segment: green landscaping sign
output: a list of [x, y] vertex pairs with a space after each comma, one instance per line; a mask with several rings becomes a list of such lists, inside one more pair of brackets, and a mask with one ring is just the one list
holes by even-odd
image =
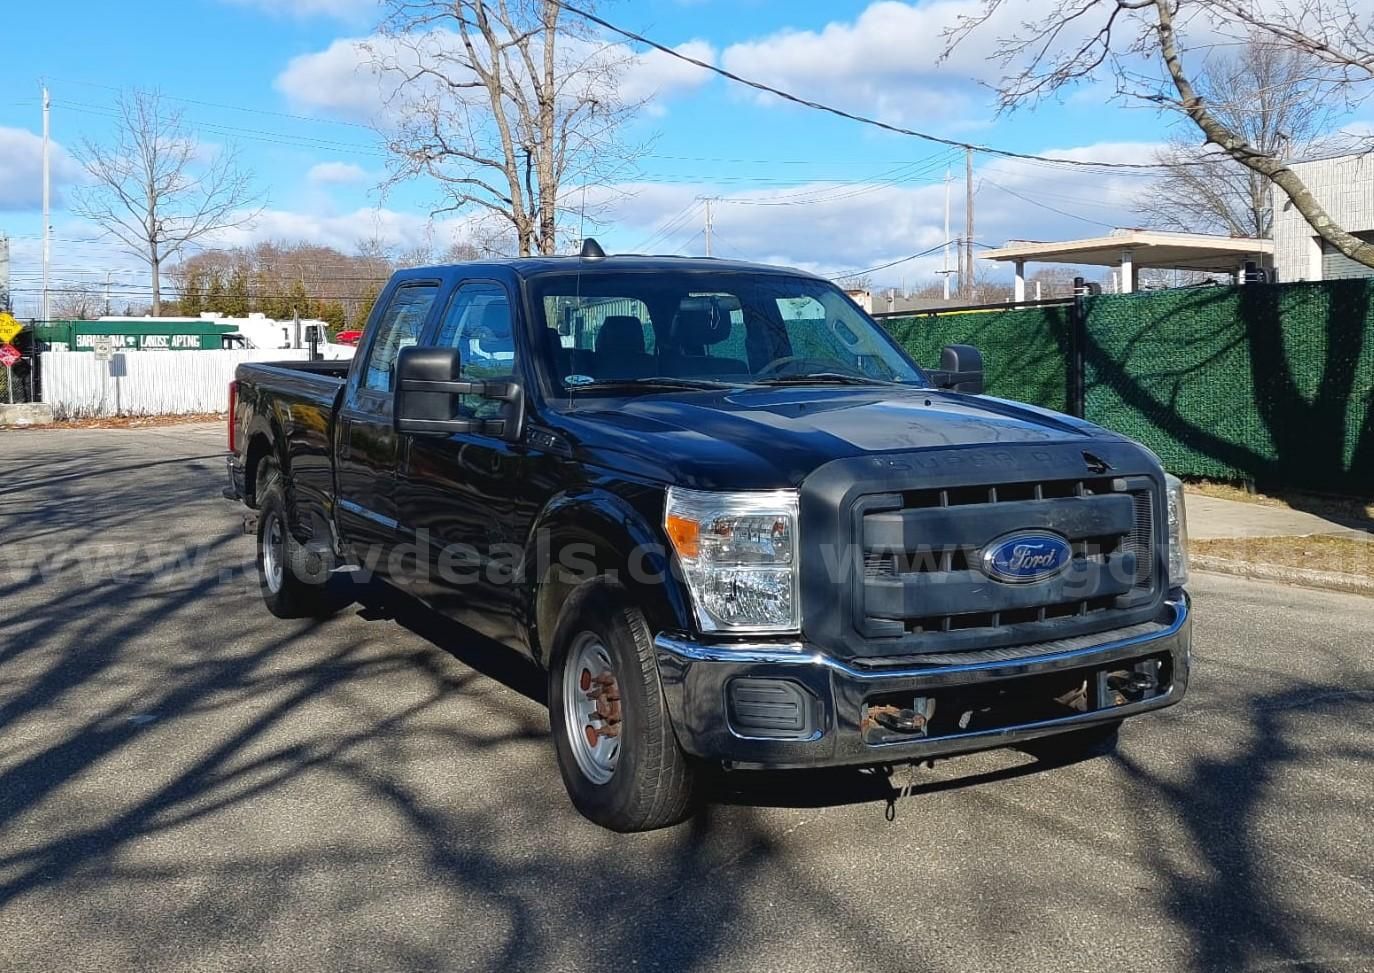
[[49, 351], [94, 351], [96, 338], [108, 337], [114, 351], [179, 351], [220, 350], [223, 346], [223, 335], [237, 333], [233, 325], [217, 324], [196, 319], [167, 319], [156, 323], [133, 321], [55, 321], [34, 327], [34, 339], [45, 343]]

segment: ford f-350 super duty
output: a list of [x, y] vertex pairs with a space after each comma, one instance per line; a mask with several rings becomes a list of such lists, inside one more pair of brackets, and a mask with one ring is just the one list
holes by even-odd
[[603, 255], [592, 242], [579, 257], [523, 258], [401, 271], [380, 294], [352, 362], [243, 363], [230, 389], [229, 495], [255, 510], [260, 583], [268, 609], [282, 617], [322, 615], [336, 608], [348, 577], [377, 576], [459, 623], [528, 656], [547, 673], [553, 745], [571, 799], [588, 818], [619, 831], [661, 827], [689, 816], [707, 768], [881, 767], [1007, 745], [1059, 758], [1109, 749], [1123, 720], [1179, 702], [1189, 678], [1190, 628], [1183, 490], [1148, 449], [1083, 420], [983, 395], [982, 360], [970, 346], [946, 346], [939, 370], [924, 371], [833, 283], [798, 271], [708, 259]]

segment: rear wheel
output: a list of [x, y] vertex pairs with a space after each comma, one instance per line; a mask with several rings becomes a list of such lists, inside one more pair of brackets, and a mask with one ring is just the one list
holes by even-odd
[[287, 517], [285, 495], [282, 478], [274, 463], [265, 460], [259, 475], [261, 481], [257, 538], [257, 563], [260, 587], [268, 610], [280, 618], [326, 617], [338, 608], [338, 601], [331, 596], [327, 586], [330, 570], [329, 557], [302, 546], [291, 534]]
[[549, 674], [549, 698], [553, 740], [562, 778], [575, 807], [590, 820], [616, 831], [643, 831], [672, 825], [690, 816], [696, 805], [697, 770], [677, 743], [663, 698], [649, 632], [641, 612], [626, 601], [623, 592], [607, 583], [591, 582], [574, 591], [557, 628]]

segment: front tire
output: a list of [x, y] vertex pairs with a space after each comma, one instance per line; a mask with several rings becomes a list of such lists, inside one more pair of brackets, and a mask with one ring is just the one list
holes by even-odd
[[590, 820], [615, 831], [630, 832], [661, 828], [683, 821], [695, 811], [698, 787], [698, 770], [677, 743], [663, 696], [648, 627], [641, 612], [629, 603], [621, 590], [605, 582], [590, 582], [576, 589], [563, 613], [553, 639], [554, 652], [549, 671], [549, 699], [552, 734], [561, 775], [574, 806]]
[[271, 613], [280, 618], [325, 618], [339, 607], [327, 588], [330, 568], [327, 558], [306, 548], [295, 539], [289, 528], [283, 480], [275, 465], [267, 464], [261, 472], [263, 487], [259, 504], [257, 539], [257, 563], [259, 582], [265, 604]]

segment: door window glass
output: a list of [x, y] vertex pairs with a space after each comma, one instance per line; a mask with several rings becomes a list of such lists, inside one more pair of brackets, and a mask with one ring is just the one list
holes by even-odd
[[[474, 282], [460, 285], [449, 304], [435, 343], [444, 347], [457, 347], [460, 352], [464, 379], [508, 382], [514, 378], [515, 347], [509, 301], [503, 286], [490, 282]], [[503, 406], [501, 401], [475, 396], [462, 396], [461, 403], [464, 414], [477, 418], [495, 418], [500, 416]]]
[[364, 387], [383, 392], [392, 392], [396, 359], [402, 349], [416, 344], [430, 309], [437, 295], [438, 286], [431, 284], [403, 286], [397, 290], [385, 312], [378, 322], [378, 332], [372, 345], [364, 375]]

